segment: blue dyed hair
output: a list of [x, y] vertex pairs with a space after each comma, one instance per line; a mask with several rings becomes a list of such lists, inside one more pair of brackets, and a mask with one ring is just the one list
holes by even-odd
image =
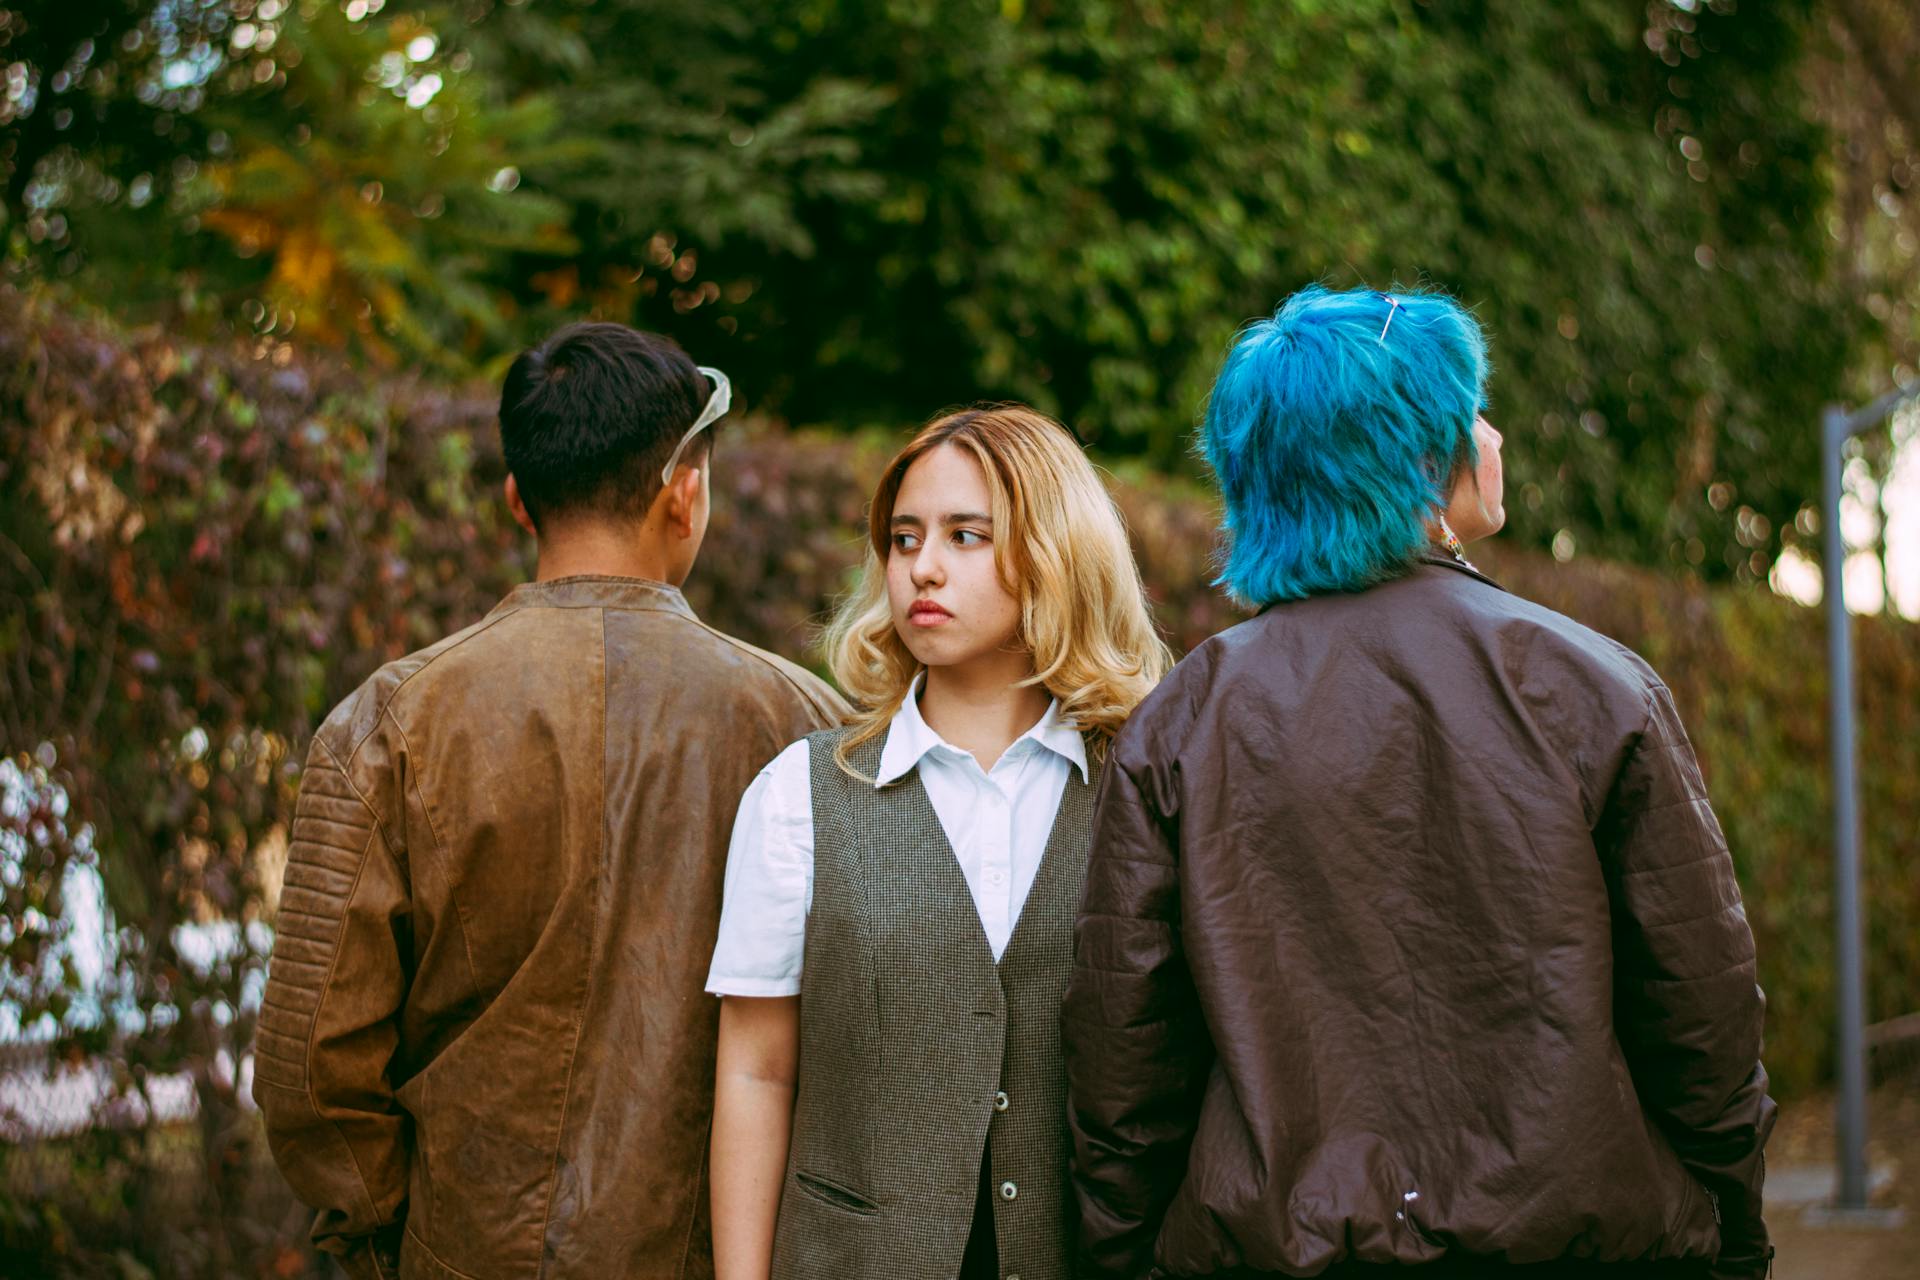
[[1403, 573], [1428, 543], [1427, 522], [1442, 508], [1457, 468], [1477, 462], [1472, 426], [1483, 402], [1487, 364], [1486, 343], [1477, 322], [1455, 301], [1440, 294], [1332, 291], [1313, 285], [1287, 298], [1272, 317], [1251, 324], [1239, 334], [1211, 391], [1200, 447], [1223, 493], [1228, 544], [1216, 583], [1254, 607], [1331, 591], [1354, 591]]

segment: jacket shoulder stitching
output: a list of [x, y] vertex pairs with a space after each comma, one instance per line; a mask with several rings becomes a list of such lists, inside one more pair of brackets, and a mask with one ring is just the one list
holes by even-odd
[[[519, 606], [492, 617], [485, 618], [423, 649], [384, 665], [371, 676], [342, 703], [342, 707], [355, 703], [363, 697], [374, 699], [376, 712], [366, 732], [350, 742], [344, 755], [334, 749], [328, 748], [341, 763], [343, 772], [350, 771], [359, 751], [377, 730], [382, 719], [389, 718], [398, 726], [398, 718], [390, 712], [392, 705], [405, 687], [442, 657], [483, 634], [494, 626], [523, 611]], [[387, 689], [377, 689], [376, 685], [383, 674], [401, 669], [410, 663], [417, 663]], [[324, 724], [316, 739], [327, 731]]]
[[788, 668], [793, 664], [712, 626], [695, 616], [687, 619], [694, 625], [737, 652], [753, 659], [776, 674], [810, 705], [822, 710], [831, 710], [827, 707], [822, 707], [817, 696], [803, 685]]

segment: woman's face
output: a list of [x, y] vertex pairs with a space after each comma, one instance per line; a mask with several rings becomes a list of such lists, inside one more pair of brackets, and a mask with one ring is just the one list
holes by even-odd
[[893, 504], [886, 574], [894, 627], [915, 659], [927, 667], [958, 667], [1002, 661], [1017, 655], [1021, 605], [999, 580], [994, 553], [990, 490], [979, 462], [965, 450], [946, 443], [917, 458], [907, 469]]
[[1505, 522], [1503, 499], [1502, 436], [1484, 417], [1476, 417], [1473, 433], [1478, 455], [1477, 464], [1461, 472], [1455, 483], [1445, 514], [1449, 525], [1463, 542], [1471, 542], [1498, 532]]

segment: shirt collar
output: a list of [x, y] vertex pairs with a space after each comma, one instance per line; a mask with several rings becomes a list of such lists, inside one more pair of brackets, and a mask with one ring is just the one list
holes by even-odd
[[[915, 680], [900, 708], [891, 719], [876, 774], [875, 787], [888, 786], [917, 766], [922, 758], [932, 751], [943, 749], [956, 755], [965, 754], [942, 739], [923, 718], [918, 706], [918, 696], [924, 680], [923, 671]], [[1083, 783], [1089, 777], [1084, 737], [1061, 714], [1056, 699], [1051, 701], [1045, 714], [1010, 746], [1009, 750], [1028, 739], [1064, 758], [1079, 770]]]

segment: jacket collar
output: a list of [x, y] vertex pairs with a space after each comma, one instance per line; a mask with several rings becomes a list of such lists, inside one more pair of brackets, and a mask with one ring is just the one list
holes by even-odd
[[1434, 547], [1420, 554], [1419, 560], [1423, 563], [1439, 566], [1465, 575], [1494, 587], [1499, 590], [1506, 591], [1504, 587], [1489, 575], [1472, 565], [1460, 561], [1444, 548]]
[[495, 608], [494, 613], [525, 607], [590, 608], [614, 608], [652, 610], [676, 614], [691, 619], [697, 617], [680, 591], [667, 584], [646, 579], [605, 575], [577, 575], [517, 585]]
[[[941, 752], [957, 758], [968, 754], [946, 742], [928, 725], [919, 711], [918, 698], [925, 672], [916, 678], [905, 700], [890, 722], [875, 778], [875, 787], [885, 787], [906, 774], [930, 753]], [[1032, 739], [1038, 746], [1058, 754], [1079, 769], [1083, 783], [1089, 776], [1084, 738], [1060, 713], [1057, 699], [1051, 702], [1045, 714], [1007, 749], [1012, 752], [1021, 742]]]

